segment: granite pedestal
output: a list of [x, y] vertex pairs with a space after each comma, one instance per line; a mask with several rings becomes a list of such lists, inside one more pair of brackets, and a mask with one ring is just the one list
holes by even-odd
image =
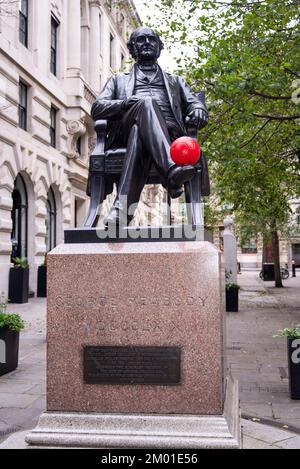
[[[223, 310], [220, 255], [214, 246], [207, 242], [183, 242], [77, 244], [59, 245], [48, 257], [48, 367], [47, 412], [41, 416], [39, 425], [26, 439], [32, 446], [113, 448], [122, 447], [159, 447], [164, 448], [239, 447], [238, 397], [236, 384], [229, 380], [226, 394], [223, 345], [224, 317]], [[138, 358], [145, 347], [160, 351], [171, 367], [161, 368], [153, 362], [153, 373], [158, 379], [150, 377], [150, 382], [136, 379], [112, 384], [114, 376], [106, 382], [93, 383], [86, 378], [85, 347], [101, 347], [100, 354], [108, 346], [110, 351], [122, 347], [133, 350]], [[160, 381], [165, 370], [171, 382]], [[102, 364], [94, 369], [100, 376], [103, 371]], [[168, 361], [172, 355], [173, 363]], [[175, 362], [176, 372], [172, 367]]]

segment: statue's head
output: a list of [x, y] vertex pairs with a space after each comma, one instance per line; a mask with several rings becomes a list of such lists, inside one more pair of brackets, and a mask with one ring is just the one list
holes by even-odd
[[134, 59], [140, 62], [147, 61], [156, 61], [160, 55], [161, 51], [164, 47], [163, 43], [158, 35], [152, 29], [144, 27], [140, 27], [132, 33], [128, 42], [128, 48], [131, 55]]

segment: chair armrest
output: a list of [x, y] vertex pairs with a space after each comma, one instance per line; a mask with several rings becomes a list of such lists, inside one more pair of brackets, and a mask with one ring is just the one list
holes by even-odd
[[97, 120], [95, 123], [95, 129], [97, 136], [97, 141], [96, 146], [91, 156], [99, 155], [104, 154], [105, 148], [105, 144], [107, 129], [107, 120]]

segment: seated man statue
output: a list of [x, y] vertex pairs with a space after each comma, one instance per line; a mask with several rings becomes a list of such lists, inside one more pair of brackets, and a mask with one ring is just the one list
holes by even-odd
[[[110, 79], [92, 107], [91, 113], [94, 120], [108, 119], [109, 125], [106, 148], [127, 148], [126, 156], [118, 188], [117, 195], [112, 208], [106, 220], [106, 224], [112, 223], [119, 224], [122, 219], [128, 224], [134, 215], [127, 209], [138, 203], [142, 190], [148, 179], [150, 168], [154, 164], [161, 179], [162, 184], [168, 191], [172, 198], [178, 198], [182, 193], [182, 185], [194, 177], [196, 170], [192, 165], [181, 166], [175, 165], [170, 156], [170, 147], [172, 142], [182, 136], [186, 135], [185, 124], [188, 122], [198, 128], [204, 127], [208, 121], [208, 115], [204, 104], [190, 89], [182, 78], [177, 76], [166, 73], [158, 65], [157, 60], [163, 48], [163, 44], [159, 36], [152, 30], [145, 27], [140, 27], [131, 36], [128, 43], [129, 51], [136, 62], [129, 73], [120, 73], [115, 75]], [[126, 199], [128, 204], [123, 204]]]

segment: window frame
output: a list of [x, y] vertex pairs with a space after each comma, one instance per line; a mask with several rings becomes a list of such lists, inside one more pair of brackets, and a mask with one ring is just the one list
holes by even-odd
[[47, 196], [46, 209], [47, 213], [46, 224], [46, 247], [47, 253], [56, 247], [57, 243], [57, 207], [56, 203], [55, 194], [53, 188], [50, 186]]
[[25, 182], [20, 172], [15, 179], [13, 195], [13, 206], [11, 214], [12, 222], [11, 240], [17, 242], [15, 249], [13, 246], [11, 257], [28, 257], [28, 208], [29, 210], [28, 201], [28, 194]]
[[20, 80], [19, 81], [19, 103], [18, 107], [19, 119], [19, 128], [23, 129], [25, 131], [29, 130], [28, 129], [28, 86], [24, 81]]
[[55, 76], [57, 76], [57, 58], [58, 46], [57, 48], [58, 42], [58, 29], [60, 24], [56, 17], [52, 14], [51, 17], [51, 24], [50, 45], [50, 72]]
[[52, 105], [50, 109], [50, 146], [54, 148], [57, 148], [57, 116], [58, 110]]
[[[25, 46], [27, 49], [28, 47], [28, 29], [29, 9], [29, 0], [20, 0], [19, 15], [19, 42]], [[24, 3], [26, 5], [24, 9], [23, 7]], [[24, 25], [24, 29], [23, 30], [22, 25]]]
[[[246, 242], [241, 245], [241, 253], [244, 254], [257, 254], [258, 252], [258, 243], [257, 236], [251, 238]], [[254, 246], [255, 243], [255, 248]]]

